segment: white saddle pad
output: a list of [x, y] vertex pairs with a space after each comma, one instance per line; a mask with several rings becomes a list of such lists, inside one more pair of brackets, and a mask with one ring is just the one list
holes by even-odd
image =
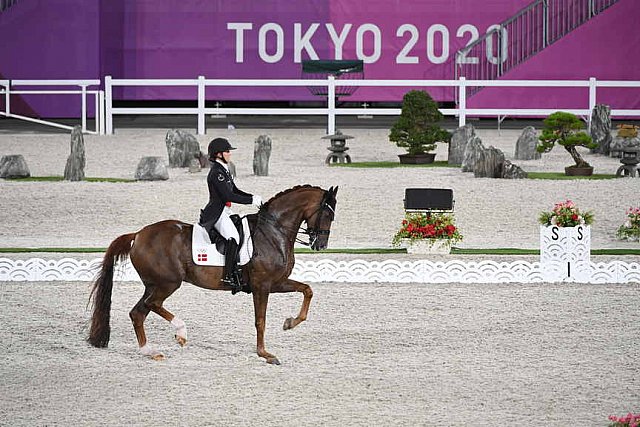
[[[224, 266], [225, 256], [216, 250], [216, 245], [211, 243], [210, 238], [206, 230], [200, 225], [196, 223], [193, 225], [192, 240], [192, 256], [194, 263], [198, 265], [217, 266]], [[239, 251], [239, 265], [245, 265], [250, 261], [253, 251], [253, 246], [247, 219], [244, 217], [242, 222], [244, 233], [244, 238]]]

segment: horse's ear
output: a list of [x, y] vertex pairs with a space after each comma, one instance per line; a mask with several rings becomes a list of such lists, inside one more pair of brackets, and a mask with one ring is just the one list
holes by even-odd
[[336, 196], [338, 190], [338, 186], [334, 187], [336, 188], [332, 187], [331, 190], [334, 197]]

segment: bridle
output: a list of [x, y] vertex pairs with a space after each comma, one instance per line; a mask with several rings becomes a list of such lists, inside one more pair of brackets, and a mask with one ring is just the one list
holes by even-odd
[[[335, 210], [329, 202], [333, 199], [332, 195], [328, 192], [326, 192], [320, 204], [320, 207], [314, 213], [316, 216], [316, 220], [313, 227], [309, 227], [300, 233], [309, 235], [309, 243], [299, 242], [302, 244], [312, 247], [320, 236], [330, 236], [330, 229], [320, 229], [320, 223], [323, 213], [328, 212], [330, 215], [330, 221], [333, 222], [335, 218]], [[295, 238], [298, 242], [301, 239]]]
[[[310, 217], [317, 216], [313, 226], [308, 226], [307, 228], [295, 229], [282, 225], [275, 216], [269, 213], [265, 210], [261, 208], [258, 213], [258, 220], [273, 225], [275, 230], [279, 230], [284, 233], [291, 232], [296, 232], [295, 242], [307, 246], [312, 247], [320, 236], [330, 236], [330, 229], [320, 229], [320, 222], [324, 213], [329, 213], [331, 222], [335, 219], [335, 210], [332, 204], [335, 205], [334, 195], [326, 191], [318, 208]], [[306, 242], [298, 237], [301, 234], [308, 235], [310, 241]]]

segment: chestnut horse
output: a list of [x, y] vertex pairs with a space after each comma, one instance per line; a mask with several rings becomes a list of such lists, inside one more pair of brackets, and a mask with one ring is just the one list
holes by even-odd
[[[148, 346], [144, 326], [145, 317], [152, 311], [171, 323], [176, 329], [175, 337], [180, 345], [185, 345], [187, 337], [185, 323], [163, 307], [164, 301], [178, 289], [184, 281], [200, 287], [215, 290], [231, 290], [230, 286], [222, 281], [223, 267], [196, 265], [192, 259], [191, 243], [193, 226], [176, 220], [167, 220], [146, 226], [136, 233], [125, 234], [115, 239], [106, 252], [92, 290], [93, 310], [88, 342], [95, 347], [107, 347], [110, 335], [110, 314], [114, 267], [116, 260], [124, 260], [128, 254], [145, 287], [143, 296], [129, 312], [141, 353], [154, 359], [162, 359], [164, 355]], [[265, 349], [264, 336], [268, 298], [270, 293], [300, 292], [304, 296], [301, 308], [296, 318], [287, 318], [283, 325], [284, 330], [292, 329], [306, 319], [313, 293], [308, 285], [288, 278], [294, 266], [294, 246], [301, 224], [306, 221], [309, 238], [308, 245], [314, 250], [326, 249], [335, 211], [337, 187], [327, 190], [307, 185], [295, 187], [277, 194], [260, 208], [257, 214], [247, 215], [254, 248], [252, 260], [243, 267], [244, 280], [249, 283], [253, 297], [257, 338], [257, 354], [271, 364], [279, 364], [278, 358]]]

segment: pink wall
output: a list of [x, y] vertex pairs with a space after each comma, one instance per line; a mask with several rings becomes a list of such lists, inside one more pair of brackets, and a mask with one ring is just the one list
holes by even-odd
[[[502, 77], [505, 80], [536, 79], [547, 79], [570, 80], [595, 78], [601, 80], [640, 80], [640, 32], [638, 28], [638, 18], [640, 18], [640, 3], [636, 0], [622, 0], [599, 15]], [[485, 88], [468, 99], [468, 106], [491, 108], [498, 105], [513, 108], [585, 108], [588, 104], [588, 88], [578, 89], [506, 88]], [[597, 91], [597, 102], [609, 105], [613, 108], [640, 108], [640, 89], [614, 89], [604, 88]]]

